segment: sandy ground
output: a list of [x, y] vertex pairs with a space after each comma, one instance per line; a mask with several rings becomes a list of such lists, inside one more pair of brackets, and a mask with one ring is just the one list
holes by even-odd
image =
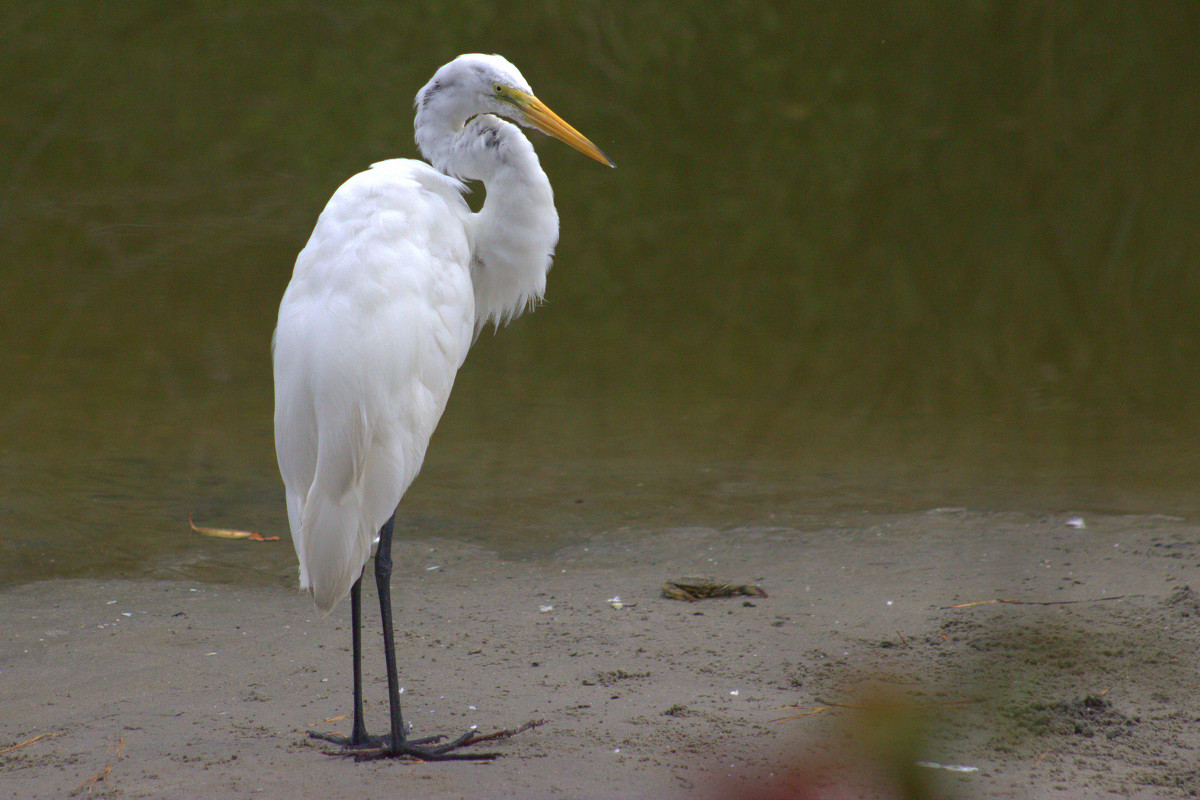
[[[821, 530], [678, 530], [592, 542], [538, 560], [508, 561], [467, 545], [428, 540], [397, 543], [398, 648], [406, 711], [418, 734], [501, 729], [540, 719], [546, 723], [491, 746], [504, 756], [490, 763], [356, 762], [326, 754], [307, 728], [348, 732], [350, 701], [348, 603], [321, 619], [305, 597], [277, 589], [177, 582], [69, 581], [25, 585], [0, 591], [0, 749], [0, 790], [0, 797], [227, 798], [526, 798], [919, 797], [1010, 798], [1188, 797], [1200, 792], [1200, 598], [1186, 586], [1200, 586], [1200, 526], [1164, 517], [1085, 517], [1081, 528], [1067, 515], [1035, 517], [940, 510]], [[661, 597], [663, 579], [698, 572], [762, 585], [770, 595], [684, 602]], [[368, 724], [378, 731], [387, 719], [379, 637], [366, 637]]]

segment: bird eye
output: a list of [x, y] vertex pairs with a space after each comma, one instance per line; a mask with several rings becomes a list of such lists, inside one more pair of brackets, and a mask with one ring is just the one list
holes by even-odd
[[502, 95], [504, 90], [501, 84], [498, 83], [493, 86], [494, 93], [498, 95]]

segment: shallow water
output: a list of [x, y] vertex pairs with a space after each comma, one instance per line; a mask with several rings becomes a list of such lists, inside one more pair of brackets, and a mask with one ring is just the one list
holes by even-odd
[[21, 77], [0, 88], [0, 234], [5, 322], [0, 328], [0, 583], [88, 573], [282, 581], [292, 570], [290, 547], [260, 545], [261, 568], [229, 549], [249, 545], [195, 537], [186, 522], [287, 535], [271, 437], [270, 330], [292, 264], [327, 196], [350, 174], [381, 158], [412, 155], [410, 98], [436, 67], [460, 51], [498, 51], [516, 61], [541, 97], [618, 161], [609, 171], [542, 137], [536, 143], [556, 191], [563, 232], [545, 306], [496, 335], [484, 333], [464, 368], [422, 474], [401, 507], [407, 532], [467, 539], [515, 554], [543, 552], [580, 539], [686, 525], [811, 527], [864, 514], [943, 506], [1194, 514], [1200, 341], [1200, 114], [1194, 4], [974, 4], [949, 14], [931, 4], [797, 4], [786, 12], [749, 4], [529, 4], [516, 12], [474, 3], [338, 11], [269, 4], [168, 9], [137, 1], [112, 9], [46, 4], [4, 14], [3, 72]]

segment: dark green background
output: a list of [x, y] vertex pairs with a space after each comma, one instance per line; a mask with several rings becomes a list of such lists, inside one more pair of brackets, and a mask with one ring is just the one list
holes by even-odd
[[555, 189], [563, 232], [545, 306], [494, 336], [486, 331], [465, 366], [422, 475], [403, 504], [405, 529], [526, 553], [583, 537], [687, 525], [810, 527], [861, 513], [948, 507], [1195, 513], [1200, 337], [1200, 5], [1193, 2], [920, 2], [682, 3], [642, 2], [422, 3], [42, 3], [0, 11], [0, 292], [0, 583], [85, 572], [288, 579], [293, 566], [287, 546], [252, 549], [190, 535], [185, 521], [287, 534], [271, 436], [270, 336], [280, 295], [321, 206], [341, 181], [377, 159], [413, 155], [411, 98], [437, 67], [462, 51], [499, 52], [517, 63], [540, 97], [618, 162], [610, 171], [539, 135], [535, 141]]

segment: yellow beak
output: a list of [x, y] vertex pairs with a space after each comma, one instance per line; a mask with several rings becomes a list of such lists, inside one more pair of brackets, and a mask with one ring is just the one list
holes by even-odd
[[589, 140], [534, 96], [513, 91], [515, 103], [525, 115], [528, 122], [539, 130], [561, 141], [580, 152], [605, 165], [615, 167], [614, 163]]

